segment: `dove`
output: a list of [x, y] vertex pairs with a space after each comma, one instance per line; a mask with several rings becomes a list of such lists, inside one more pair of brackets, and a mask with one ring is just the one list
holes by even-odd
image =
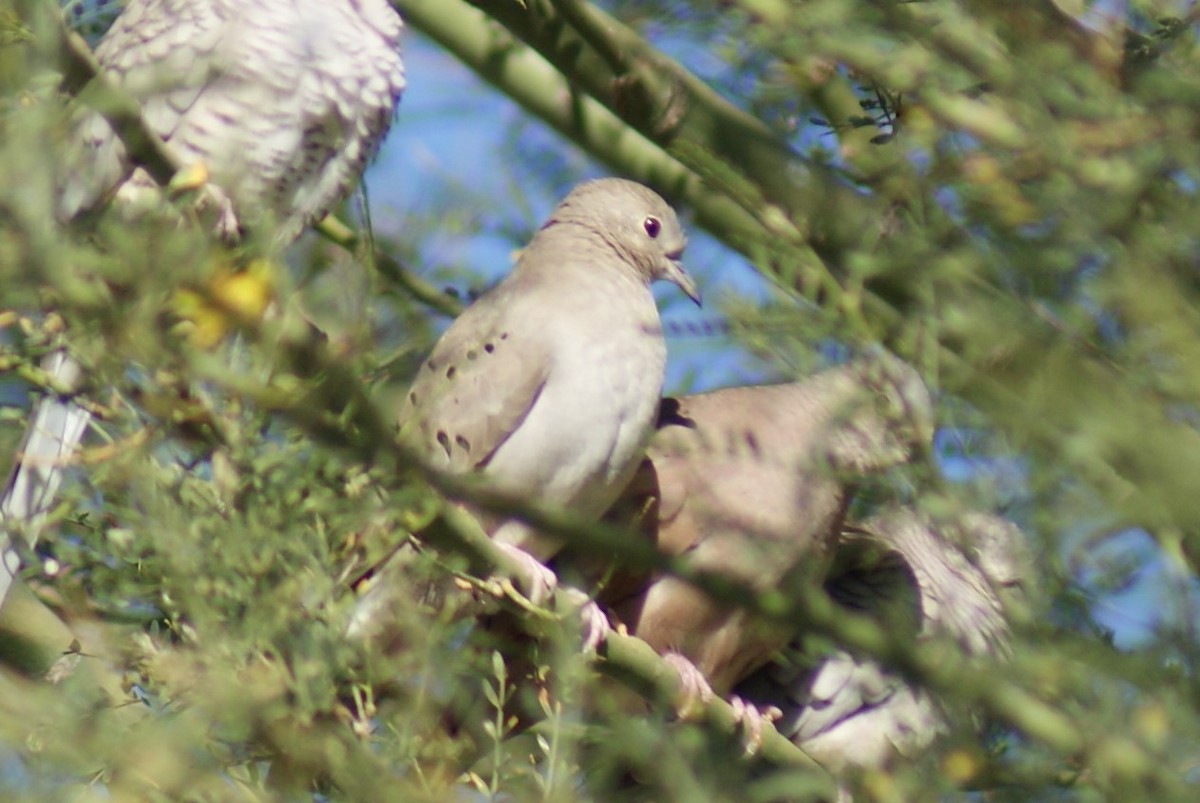
[[[840, 567], [824, 583], [831, 597], [849, 609], [878, 618], [883, 625], [921, 640], [937, 636], [951, 638], [968, 657], [1005, 657], [1010, 653], [1008, 613], [1020, 598], [1022, 586], [1032, 577], [1032, 561], [1024, 534], [1013, 524], [995, 515], [971, 512], [940, 522], [906, 508], [893, 508], [849, 529], [842, 536], [838, 550]], [[930, 745], [948, 726], [936, 698], [878, 663], [841, 652], [806, 659], [799, 639], [789, 651], [792, 659], [765, 667], [738, 690], [756, 704], [777, 706], [783, 713], [776, 727], [807, 753], [837, 773], [851, 767], [878, 769], [897, 757], [912, 758]]]
[[[144, 120], [185, 166], [204, 165], [212, 188], [228, 198], [240, 218], [273, 217], [275, 239], [288, 243], [348, 193], [389, 129], [405, 80], [399, 48], [402, 20], [386, 0], [336, 0], [320, 3], [297, 3], [290, 0], [131, 0], [94, 51], [105, 74], [139, 102]], [[152, 182], [131, 160], [109, 123], [98, 112], [82, 110], [72, 132], [83, 146], [70, 153], [61, 183], [58, 217], [67, 221], [113, 194]]]
[[[729, 388], [663, 402], [659, 425], [640, 471], [608, 517], [617, 522], [640, 524], [663, 554], [686, 558], [692, 568], [739, 582], [761, 593], [806, 576], [818, 583], [825, 572], [856, 480], [903, 463], [929, 442], [932, 432], [932, 406], [927, 389], [916, 372], [892, 356], [883, 354], [788, 384]], [[789, 640], [789, 629], [766, 624], [742, 609], [722, 604], [680, 579], [620, 568], [609, 573], [596, 598], [619, 624], [663, 654], [679, 671], [687, 695], [706, 699], [714, 693], [726, 695], [735, 684], [767, 662]], [[752, 738], [761, 726], [754, 711], [744, 711]], [[580, 570], [587, 576], [600, 573], [596, 566]]]
[[[650, 286], [655, 280], [668, 280], [699, 304], [697, 287], [679, 261], [687, 240], [673, 210], [661, 197], [641, 184], [608, 177], [573, 188], [536, 233], [507, 277], [465, 310], [443, 334], [413, 380], [399, 415], [402, 436], [434, 469], [455, 474], [477, 473], [492, 491], [569, 512], [582, 520], [597, 520], [632, 479], [653, 431], [664, 380], [666, 353], [662, 327]], [[476, 511], [490, 537], [528, 566], [531, 587], [554, 584], [542, 562], [553, 556], [562, 543], [513, 518]]]
[[[328, 0], [319, 3], [284, 0], [130, 0], [95, 49], [103, 73], [139, 102], [145, 120], [185, 168], [195, 167], [208, 176], [208, 191], [221, 205], [219, 232], [235, 237], [243, 221], [269, 224], [275, 245], [287, 245], [349, 192], [387, 132], [406, 81], [399, 49], [402, 20], [386, 0]], [[86, 408], [57, 395], [44, 398], [33, 412], [0, 506], [0, 525], [33, 540], [61, 482], [61, 476], [91, 420]], [[108, 122], [98, 112], [80, 107], [72, 120], [70, 139], [77, 146], [61, 159], [57, 216], [64, 223], [113, 199], [129, 199], [154, 182], [134, 164]], [[49, 355], [42, 365], [60, 387], [71, 391], [81, 383], [81, 367], [61, 351]], [[0, 532], [4, 570], [0, 571], [0, 604], [17, 563], [12, 546]]]

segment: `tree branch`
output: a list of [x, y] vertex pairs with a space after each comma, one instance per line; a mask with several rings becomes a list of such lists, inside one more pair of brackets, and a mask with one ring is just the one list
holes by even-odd
[[[715, 573], [695, 571], [686, 559], [665, 557], [650, 544], [604, 524], [587, 524], [561, 512], [549, 511], [482, 489], [474, 479], [434, 471], [403, 447], [381, 434], [382, 418], [360, 391], [314, 335], [307, 344], [294, 342], [284, 345], [288, 353], [304, 356], [289, 365], [299, 378], [318, 385], [306, 394], [287, 393], [288, 406], [277, 408], [330, 445], [348, 447], [360, 460], [399, 480], [414, 473], [449, 498], [464, 500], [492, 512], [519, 517], [541, 531], [571, 539], [573, 548], [674, 575], [725, 603], [742, 607], [767, 620], [792, 628], [802, 621], [807, 631], [827, 636], [857, 655], [872, 657], [941, 696], [975, 706], [1064, 757], [1088, 759], [1119, 751], [1126, 759], [1112, 772], [1138, 782], [1154, 777], [1154, 783], [1174, 787], [1156, 774], [1157, 759], [1130, 737], [1112, 732], [1096, 736], [1086, 717], [1047, 703], [1028, 689], [1039, 688], [1041, 673], [1062, 662], [1055, 654], [1026, 645], [1023, 662], [1007, 665], [1000, 675], [994, 665], [983, 666], [967, 659], [945, 638], [916, 643], [866, 617], [845, 612], [821, 590], [808, 584], [762, 593]], [[507, 560], [476, 525], [453, 527], [453, 515], [443, 510], [444, 521], [429, 532], [447, 548], [467, 555], [479, 570], [511, 571]], [[646, 654], [642, 648], [623, 641], [609, 660], [630, 660], [628, 671], [648, 688], [664, 688], [662, 677], [673, 670], [660, 659], [649, 664], [636, 656]], [[713, 713], [721, 723], [732, 713], [718, 706]], [[351, 416], [328, 417], [329, 411], [354, 411]]]

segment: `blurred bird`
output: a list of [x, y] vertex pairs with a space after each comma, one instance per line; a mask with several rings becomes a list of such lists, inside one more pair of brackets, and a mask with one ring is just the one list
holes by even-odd
[[[893, 357], [882, 355], [824, 372], [801, 382], [771, 386], [731, 388], [663, 402], [659, 427], [640, 472], [608, 517], [617, 522], [640, 524], [664, 555], [685, 557], [692, 567], [765, 591], [800, 581], [820, 582], [857, 480], [903, 463], [928, 444], [932, 433], [932, 406], [927, 389], [915, 371]], [[740, 607], [723, 604], [678, 578], [618, 566], [599, 587], [598, 600], [610, 608], [615, 620], [667, 657], [680, 673], [688, 699], [724, 695], [789, 641], [789, 630], [765, 623]], [[591, 577], [606, 573], [589, 558], [571, 556]], [[761, 725], [755, 710], [742, 711], [754, 740]]]
[[[934, 521], [909, 509], [892, 509], [844, 532], [838, 547], [838, 567], [825, 582], [829, 595], [850, 610], [874, 617], [894, 632], [909, 633], [914, 640], [948, 636], [969, 657], [1003, 657], [1009, 654], [1009, 628], [1005, 605], [1017, 601], [1010, 593], [1032, 578], [1032, 560], [1023, 533], [1011, 523], [992, 515], [971, 512], [947, 521]], [[784, 713], [776, 727], [810, 755], [834, 771], [856, 768], [880, 768], [897, 758], [914, 758], [947, 728], [943, 712], [935, 697], [873, 660], [856, 658], [845, 651], [814, 657], [804, 656], [803, 640], [797, 638], [785, 659], [767, 666], [739, 687], [739, 692], [756, 704], [778, 706]]]
[[[287, 0], [131, 0], [96, 47], [96, 57], [105, 74], [139, 102], [146, 124], [168, 144], [186, 174], [194, 171], [231, 204], [239, 219], [272, 224], [277, 242], [289, 243], [348, 193], [387, 132], [405, 81], [398, 45], [403, 23], [387, 0], [335, 0], [319, 3], [298, 3]], [[74, 125], [75, 138], [83, 145], [70, 153], [62, 171], [59, 216], [66, 221], [110, 198], [154, 182], [131, 162], [125, 146], [101, 114], [81, 108]]]
[[[327, 0], [318, 3], [281, 0], [130, 0], [97, 47], [95, 55], [105, 74], [139, 102], [145, 120], [175, 155], [187, 182], [206, 181], [205, 192], [219, 204], [219, 234], [235, 238], [247, 222], [271, 231], [276, 245], [288, 244], [350, 191], [387, 132], [406, 81], [398, 47], [403, 23], [387, 0]], [[0, 521], [8, 531], [19, 526], [31, 543], [90, 419], [86, 411], [66, 397], [48, 396], [36, 408], [0, 505]], [[64, 223], [113, 199], [129, 199], [154, 183], [133, 161], [107, 121], [98, 112], [80, 107], [72, 123], [77, 148], [62, 159], [58, 216]], [[78, 386], [82, 371], [63, 351], [48, 356], [43, 366], [66, 391]], [[0, 603], [16, 568], [16, 555], [6, 541], [0, 578]]]

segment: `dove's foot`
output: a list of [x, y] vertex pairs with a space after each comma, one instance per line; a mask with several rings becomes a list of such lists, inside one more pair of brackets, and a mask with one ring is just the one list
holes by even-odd
[[761, 747], [763, 739], [763, 729], [764, 723], [773, 723], [782, 717], [782, 710], [775, 706], [765, 706], [761, 708], [748, 703], [738, 696], [732, 696], [729, 701], [734, 711], [735, 721], [745, 730], [745, 739], [744, 746], [747, 755], [754, 755]]
[[[520, 590], [532, 605], [541, 607], [551, 600], [559, 582], [555, 573], [530, 554], [519, 547], [505, 542], [496, 542], [497, 546], [510, 556], [516, 564], [516, 580]], [[593, 654], [604, 640], [611, 627], [606, 616], [596, 603], [580, 590], [564, 587], [562, 592], [573, 609], [572, 613], [577, 616], [581, 637], [581, 649], [586, 654]]]
[[536, 606], [542, 606], [550, 599], [558, 583], [555, 573], [529, 553], [512, 544], [497, 542], [497, 546], [510, 556], [517, 565], [517, 580], [519, 588], [529, 601]]
[[594, 654], [597, 649], [604, 641], [611, 627], [607, 617], [596, 603], [583, 592], [577, 589], [565, 587], [560, 595], [565, 595], [576, 609], [575, 614], [578, 618], [581, 637], [581, 649], [586, 654]]
[[242, 232], [232, 201], [224, 191], [209, 181], [210, 175], [207, 165], [201, 160], [180, 169], [175, 175], [168, 186], [169, 194], [176, 198], [187, 193], [199, 193], [193, 207], [194, 211], [201, 220], [213, 219], [213, 233], [225, 243], [235, 243], [240, 240]]
[[242, 238], [242, 230], [230, 198], [211, 184], [206, 186], [207, 201], [202, 202], [202, 210], [210, 203], [215, 205], [216, 213], [216, 221], [213, 227], [214, 234], [225, 243], [236, 243]]
[[[708, 681], [694, 663], [682, 655], [674, 652], [665, 654], [663, 658], [679, 673], [681, 684], [680, 698], [677, 707], [679, 719], [687, 719], [699, 707], [706, 705], [713, 699], [714, 693]], [[762, 745], [764, 723], [772, 723], [782, 717], [782, 711], [773, 705], [760, 708], [748, 703], [738, 696], [732, 696], [729, 701], [734, 713], [735, 723], [745, 731], [745, 750], [748, 755], [754, 755]]]
[[678, 717], [685, 720], [692, 716], [698, 708], [704, 707], [713, 699], [714, 693], [708, 681], [692, 661], [678, 653], [668, 652], [663, 657], [679, 674], [681, 686], [676, 708]]

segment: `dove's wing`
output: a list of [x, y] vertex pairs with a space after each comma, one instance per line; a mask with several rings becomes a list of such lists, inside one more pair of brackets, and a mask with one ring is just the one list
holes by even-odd
[[500, 287], [468, 308], [441, 338], [430, 356], [423, 362], [403, 404], [400, 420], [403, 435], [415, 442], [434, 465], [455, 473], [484, 469], [499, 448], [518, 430], [537, 402], [552, 370], [549, 341], [519, 321], [525, 305], [506, 287]]

